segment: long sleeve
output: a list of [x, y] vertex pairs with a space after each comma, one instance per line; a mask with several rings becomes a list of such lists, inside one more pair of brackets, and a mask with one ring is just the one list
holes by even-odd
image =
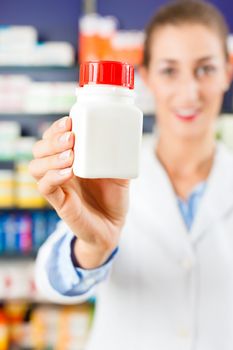
[[[36, 267], [36, 283], [39, 290], [49, 298], [54, 301], [65, 303], [81, 302], [94, 295], [95, 286], [106, 278], [111, 267], [117, 249], [114, 251], [106, 263], [97, 269], [87, 270], [75, 267], [71, 258], [71, 242], [74, 236], [65, 223], [61, 221], [58, 226], [57, 230], [53, 233], [41, 248], [38, 255]], [[205, 182], [197, 185], [191, 193], [187, 201], [184, 201], [177, 197], [177, 203], [184, 221], [189, 231], [190, 230], [201, 200], [205, 191], [206, 184]]]
[[113, 259], [118, 250], [116, 248], [106, 263], [97, 269], [86, 270], [81, 268], [77, 268], [73, 265], [71, 257], [71, 242], [74, 236], [65, 224], [62, 222], [58, 224], [57, 229], [41, 248], [38, 254], [36, 266], [36, 284], [39, 290], [43, 295], [45, 291], [47, 297], [52, 296], [52, 299], [59, 297], [63, 303], [66, 300], [69, 304], [73, 298], [77, 298], [76, 302], [80, 301], [81, 302], [87, 299], [94, 294], [94, 286], [106, 278], [111, 267]]

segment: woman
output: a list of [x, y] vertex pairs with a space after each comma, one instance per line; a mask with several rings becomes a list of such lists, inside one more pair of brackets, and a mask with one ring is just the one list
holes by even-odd
[[[143, 67], [140, 71], [145, 82], [152, 92], [156, 101], [158, 136], [155, 143], [146, 143], [142, 149], [141, 176], [130, 184], [125, 180], [102, 179], [90, 180], [73, 177], [72, 171], [74, 136], [71, 131], [71, 119], [67, 117], [53, 124], [34, 148], [35, 159], [30, 164], [31, 172], [37, 180], [40, 191], [54, 207], [62, 219], [60, 226], [42, 247], [37, 260], [37, 284], [53, 301], [67, 303], [80, 302], [91, 296], [95, 285], [98, 295], [94, 326], [88, 349], [100, 350], [155, 350], [193, 349], [204, 350], [232, 350], [233, 344], [233, 157], [223, 146], [215, 143], [214, 130], [224, 94], [230, 84], [230, 70], [227, 57], [226, 41], [227, 29], [223, 19], [216, 9], [207, 3], [190, 0], [176, 2], [160, 9], [147, 28]], [[107, 281], [102, 282], [108, 274]]]

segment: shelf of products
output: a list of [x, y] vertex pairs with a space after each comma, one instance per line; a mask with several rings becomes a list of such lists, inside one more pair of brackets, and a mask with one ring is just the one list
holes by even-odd
[[64, 66], [0, 66], [0, 76], [26, 76], [30, 77], [33, 81], [39, 81], [58, 82], [56, 81], [76, 82], [78, 79], [78, 70], [77, 66], [72, 66], [68, 67]]
[[92, 321], [94, 309], [94, 305], [90, 303], [86, 303], [81, 305], [71, 306], [65, 306], [46, 304], [40, 305], [23, 301], [13, 300], [0, 304], [0, 349], [3, 350], [50, 350], [83, 350], [87, 340]]
[[48, 237], [55, 229], [59, 218], [54, 210], [50, 209], [32, 209], [34, 210], [28, 209], [5, 209], [0, 211], [0, 258], [31, 257], [35, 256], [39, 248]]
[[[54, 230], [59, 219], [56, 213], [45, 201], [38, 192], [36, 182], [30, 175], [28, 171], [28, 164], [32, 157], [32, 147], [36, 140], [53, 121], [67, 114], [75, 99], [75, 90], [78, 72], [77, 68], [74, 64], [74, 53], [69, 45], [61, 43], [49, 43], [45, 45], [38, 45], [35, 30], [28, 28], [10, 27], [7, 33], [0, 30], [0, 178], [0, 350], [14, 350], [83, 349], [92, 313], [90, 303], [71, 308], [50, 304], [45, 304], [45, 300], [36, 289], [34, 281], [35, 258], [40, 246]], [[56, 49], [61, 53], [56, 56]], [[14, 43], [10, 48], [8, 43]], [[15, 40], [18, 35], [20, 40]]]
[[[39, 307], [43, 300], [36, 290], [34, 282], [34, 261], [39, 247], [54, 230], [59, 219], [55, 211], [49, 207], [37, 190], [36, 182], [30, 175], [28, 171], [28, 165], [32, 157], [32, 147], [36, 140], [51, 123], [62, 116], [66, 115], [75, 98], [75, 89], [77, 78], [77, 68], [73, 66], [45, 66], [0, 66], [0, 281], [0, 299], [6, 304], [13, 300], [33, 300]], [[53, 344], [45, 344], [45, 349], [49, 346], [54, 349]], [[21, 349], [20, 345], [12, 348]], [[0, 324], [2, 318], [0, 309]], [[58, 333], [55, 327], [53, 332]], [[2, 343], [0, 338], [0, 349]], [[36, 349], [34, 345], [30, 348]], [[46, 96], [50, 96], [50, 101]]]
[[[37, 66], [23, 66], [11, 65], [13, 66], [7, 65], [0, 65], [0, 74], [17, 73], [28, 73], [26, 74], [33, 73], [39, 71], [40, 73], [43, 72], [48, 72], [59, 73], [64, 72], [67, 74], [71, 73], [76, 74], [78, 70], [77, 66], [57, 66], [53, 65]], [[67, 77], [66, 75], [66, 79], [67, 81]]]
[[[31, 114], [21, 113], [0, 113], [0, 122], [6, 120], [11, 121], [20, 122], [21, 127], [22, 129], [21, 133], [25, 136], [34, 135], [38, 137], [42, 134], [45, 128], [51, 123], [58, 119], [63, 117], [69, 114], [68, 112], [66, 113], [51, 113], [47, 114], [45, 113], [38, 114], [38, 113]], [[148, 133], [152, 132], [154, 125], [154, 120], [155, 118], [153, 114], [145, 114], [143, 120], [143, 132]]]
[[35, 113], [31, 114], [25, 113], [0, 113], [0, 123], [6, 121], [10, 122], [14, 122], [20, 125], [20, 129], [21, 129], [20, 133], [23, 137], [28, 136], [28, 137], [32, 136], [37, 138], [41, 137], [41, 136], [46, 128], [52, 123], [56, 120], [63, 117], [69, 113], [61, 113], [63, 114], [57, 113], [41, 113], [39, 114]]

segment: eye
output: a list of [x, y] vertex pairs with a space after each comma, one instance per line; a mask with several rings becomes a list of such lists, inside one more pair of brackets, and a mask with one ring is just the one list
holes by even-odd
[[203, 65], [205, 66], [198, 67], [196, 70], [196, 75], [197, 77], [201, 77], [205, 75], [207, 75], [207, 76], [212, 74], [216, 71], [216, 67], [212, 65]]
[[174, 76], [176, 73], [176, 69], [172, 67], [168, 67], [161, 69], [161, 71], [162, 75], [169, 76]]

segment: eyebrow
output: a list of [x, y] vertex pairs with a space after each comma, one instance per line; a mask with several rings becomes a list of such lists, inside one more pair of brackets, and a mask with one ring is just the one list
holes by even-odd
[[213, 59], [217, 58], [214, 56], [209, 55], [209, 56], [202, 57], [198, 59], [197, 58], [197, 62], [201, 62]]
[[[210, 56], [206, 56], [195, 59], [195, 61], [199, 63], [213, 59], [215, 59], [215, 56], [209, 55]], [[160, 60], [161, 63], [165, 63], [176, 64], [178, 61], [175, 59], [165, 58]]]

